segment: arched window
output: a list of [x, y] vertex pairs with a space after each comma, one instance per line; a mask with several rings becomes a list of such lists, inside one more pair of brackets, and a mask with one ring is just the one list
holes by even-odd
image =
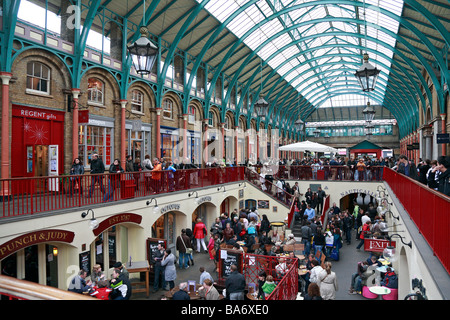
[[164, 99], [163, 104], [163, 117], [167, 119], [173, 119], [173, 103], [172, 101], [168, 99]]
[[50, 94], [50, 68], [43, 64], [39, 62], [29, 62], [27, 65], [27, 85], [26, 90], [30, 92], [37, 92], [41, 93]]
[[100, 80], [96, 78], [89, 78], [88, 81], [88, 102], [104, 105], [104, 83]]
[[144, 113], [144, 96], [142, 92], [138, 90], [134, 90], [132, 91], [131, 104], [131, 110], [136, 112], [143, 113]]
[[188, 118], [188, 122], [191, 124], [194, 124], [195, 122], [195, 107], [193, 106], [189, 106]]
[[208, 124], [210, 127], [214, 127], [215, 122], [214, 119], [214, 112], [210, 111], [209, 110], [208, 116], [209, 120], [208, 118]]

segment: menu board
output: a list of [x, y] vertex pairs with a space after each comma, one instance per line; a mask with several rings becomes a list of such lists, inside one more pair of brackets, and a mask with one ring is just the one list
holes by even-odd
[[79, 254], [79, 259], [80, 271], [81, 269], [86, 270], [89, 276], [91, 270], [91, 266], [90, 251], [88, 251]]
[[155, 262], [154, 258], [154, 253], [155, 251], [156, 253], [158, 244], [161, 243], [163, 244], [164, 248], [166, 248], [166, 241], [165, 239], [153, 238], [149, 238], [148, 237], [146, 246], [147, 250], [147, 259], [150, 265], [153, 265]]
[[242, 272], [242, 251], [230, 249], [220, 249], [219, 262], [219, 278], [227, 278], [231, 273], [231, 265], [235, 264], [238, 268], [238, 272]]

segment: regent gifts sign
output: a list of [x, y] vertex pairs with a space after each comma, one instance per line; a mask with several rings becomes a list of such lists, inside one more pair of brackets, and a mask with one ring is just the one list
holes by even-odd
[[[390, 240], [374, 239], [365, 239], [364, 244], [364, 249], [365, 251], [376, 252], [383, 252], [385, 248], [389, 245]], [[391, 241], [391, 245], [396, 248], [396, 243], [395, 241]]]

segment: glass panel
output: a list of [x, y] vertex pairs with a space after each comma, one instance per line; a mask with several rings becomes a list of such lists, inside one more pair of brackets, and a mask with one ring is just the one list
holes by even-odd
[[37, 245], [33, 245], [24, 249], [25, 251], [25, 276], [24, 280], [30, 281], [32, 282], [39, 283], [39, 270], [38, 251], [38, 247]]
[[56, 246], [52, 245], [46, 245], [46, 283], [47, 286], [58, 287], [58, 259], [57, 252], [58, 248]]
[[108, 250], [109, 260], [108, 258], [109, 264], [109, 268], [112, 268], [113, 266], [117, 261], [117, 252], [116, 233], [116, 226], [114, 226], [108, 230]]

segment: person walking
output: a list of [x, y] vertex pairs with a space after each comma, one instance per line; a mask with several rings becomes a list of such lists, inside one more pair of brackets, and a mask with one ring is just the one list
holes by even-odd
[[79, 158], [75, 158], [72, 165], [70, 172], [70, 175], [77, 175], [77, 177], [70, 177], [70, 184], [69, 191], [70, 189], [69, 195], [72, 196], [77, 189], [80, 195], [82, 195], [82, 186], [81, 177], [78, 177], [78, 175], [83, 175], [84, 173], [84, 166], [80, 159]]
[[325, 267], [323, 271], [321, 271], [318, 277], [320, 285], [319, 284], [322, 299], [325, 300], [335, 300], [336, 292], [337, 290], [338, 292], [338, 285], [337, 278], [335, 272], [331, 271], [332, 266], [331, 262], [325, 262]]
[[195, 239], [196, 239], [197, 243], [197, 252], [200, 253], [201, 245], [203, 248], [205, 253], [209, 252], [208, 251], [206, 247], [205, 240], [205, 236], [207, 233], [206, 227], [205, 225], [200, 218], [198, 218], [193, 231]]
[[98, 157], [100, 156], [96, 153], [92, 155], [92, 159], [90, 165], [90, 171], [91, 175], [93, 175], [91, 178], [91, 185], [89, 191], [88, 198], [91, 198], [94, 191], [95, 185], [97, 183], [99, 183], [102, 194], [106, 193], [105, 192], [105, 189], [103, 183], [103, 176], [102, 176], [98, 174], [103, 174], [105, 170], [105, 167], [103, 161]]
[[177, 237], [176, 244], [176, 249], [179, 253], [179, 268], [181, 269], [185, 268], [185, 269], [189, 268], [188, 262], [189, 260], [189, 256], [192, 252], [192, 248], [190, 239], [186, 234], [186, 230], [182, 228], [181, 235]]

